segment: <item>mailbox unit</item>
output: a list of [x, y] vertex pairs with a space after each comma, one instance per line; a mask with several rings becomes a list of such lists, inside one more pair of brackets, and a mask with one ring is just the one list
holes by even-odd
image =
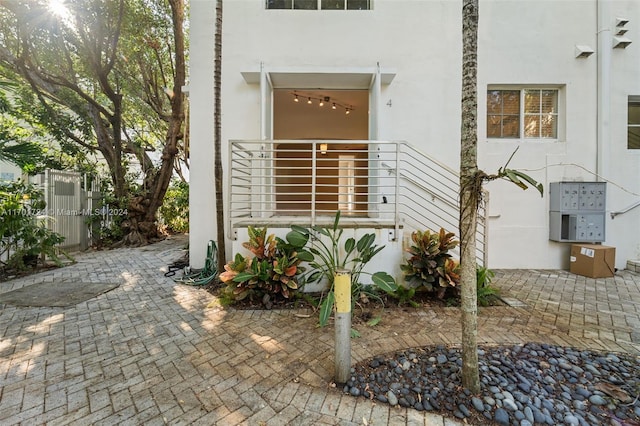
[[605, 238], [606, 192], [606, 182], [555, 182], [550, 184], [549, 239], [554, 241], [565, 242], [603, 242]]

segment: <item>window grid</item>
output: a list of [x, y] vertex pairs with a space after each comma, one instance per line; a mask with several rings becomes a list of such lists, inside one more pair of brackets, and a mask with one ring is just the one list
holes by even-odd
[[515, 89], [506, 90], [496, 89], [487, 91], [487, 138], [496, 139], [518, 139], [522, 137], [526, 139], [558, 139], [558, 89]]
[[371, 6], [371, 0], [266, 0], [266, 9], [284, 9], [307, 10], [370, 10]]

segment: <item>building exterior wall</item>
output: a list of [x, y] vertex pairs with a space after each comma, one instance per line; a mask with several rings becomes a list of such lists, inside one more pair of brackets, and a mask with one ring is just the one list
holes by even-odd
[[20, 168], [15, 164], [4, 161], [0, 161], [0, 182], [4, 181], [5, 182], [10, 182], [19, 180], [22, 176], [22, 172]]
[[[479, 167], [489, 173], [495, 172], [519, 148], [509, 167], [523, 170], [549, 188], [550, 181], [598, 181], [597, 171], [608, 181], [607, 211], [619, 210], [638, 200], [640, 192], [640, 152], [626, 150], [627, 95], [640, 94], [640, 19], [640, 1], [605, 0], [611, 17], [608, 28], [612, 28], [617, 16], [629, 18], [627, 37], [634, 42], [627, 48], [610, 51], [611, 91], [607, 141], [598, 142], [598, 52], [586, 58], [575, 58], [575, 45], [598, 47], [598, 1], [493, 0], [480, 2], [478, 96], [478, 137]], [[373, 0], [370, 11], [266, 10], [264, 0], [235, 0], [225, 2], [223, 23], [222, 156], [227, 159], [228, 140], [261, 138], [261, 93], [259, 84], [248, 84], [242, 73], [282, 68], [297, 72], [340, 71], [371, 69], [379, 65], [396, 73], [392, 83], [382, 86], [380, 107], [371, 113], [377, 114], [378, 140], [405, 140], [452, 168], [458, 168], [460, 140], [461, 37], [461, 2], [446, 0]], [[215, 202], [213, 198], [213, 45], [215, 1], [191, 0], [191, 54], [190, 81], [191, 123], [191, 244], [194, 266], [203, 258], [207, 240], [215, 237]], [[540, 197], [534, 190], [524, 191], [501, 180], [486, 185], [490, 193], [489, 266], [493, 268], [568, 268], [569, 244], [549, 241], [548, 196]], [[493, 85], [552, 86], [560, 88], [560, 130], [558, 140], [499, 140], [486, 138], [486, 89]], [[627, 259], [640, 258], [640, 208], [611, 220], [607, 214], [606, 244], [617, 247], [616, 267], [623, 268]]]

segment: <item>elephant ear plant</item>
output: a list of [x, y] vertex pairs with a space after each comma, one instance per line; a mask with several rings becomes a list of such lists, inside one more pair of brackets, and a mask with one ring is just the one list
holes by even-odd
[[295, 242], [309, 241], [308, 251], [302, 257], [313, 257], [309, 262], [310, 269], [306, 274], [306, 283], [318, 283], [325, 277], [329, 284], [329, 291], [320, 303], [319, 326], [325, 326], [334, 308], [335, 299], [334, 288], [334, 279], [336, 271], [340, 269], [350, 270], [351, 280], [352, 306], [364, 294], [375, 296], [374, 290], [378, 289], [390, 293], [394, 292], [398, 288], [395, 280], [386, 272], [378, 272], [371, 274], [372, 288], [368, 288], [361, 283], [360, 278], [367, 263], [385, 247], [375, 245], [375, 234], [371, 233], [363, 235], [359, 240], [351, 237], [342, 242], [343, 229], [339, 227], [340, 211], [338, 211], [332, 226], [315, 226], [310, 229], [294, 225], [287, 238]]

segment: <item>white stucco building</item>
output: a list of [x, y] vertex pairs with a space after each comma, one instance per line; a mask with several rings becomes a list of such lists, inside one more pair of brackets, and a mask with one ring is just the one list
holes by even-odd
[[[228, 258], [240, 248], [246, 224], [263, 225], [282, 233], [292, 224], [322, 223], [340, 207], [352, 232], [375, 229], [380, 242], [388, 245], [378, 265], [396, 272], [408, 234], [417, 226], [443, 227], [456, 232], [457, 217], [449, 202], [456, 199], [455, 176], [447, 176], [446, 169], [459, 169], [461, 73], [461, 0], [228, 0], [224, 1], [222, 77], [222, 130]], [[636, 0], [480, 0], [478, 71], [478, 164], [487, 173], [496, 172], [518, 148], [509, 166], [526, 172], [545, 186], [544, 198], [533, 190], [524, 191], [504, 181], [490, 182], [485, 234], [479, 237], [491, 268], [568, 268], [570, 240], [601, 242], [616, 248], [616, 268], [624, 268], [627, 260], [640, 258], [640, 206], [640, 130], [640, 2]], [[191, 140], [190, 199], [192, 265], [203, 266], [207, 240], [216, 236], [213, 167], [214, 56], [215, 0], [190, 0], [190, 66]], [[600, 218], [583, 211], [568, 213], [556, 223], [549, 211], [558, 205], [548, 194], [552, 182], [606, 182], [606, 198]], [[550, 240], [550, 227], [564, 227], [557, 232], [567, 241]], [[577, 238], [575, 228], [589, 231], [589, 237]]]

